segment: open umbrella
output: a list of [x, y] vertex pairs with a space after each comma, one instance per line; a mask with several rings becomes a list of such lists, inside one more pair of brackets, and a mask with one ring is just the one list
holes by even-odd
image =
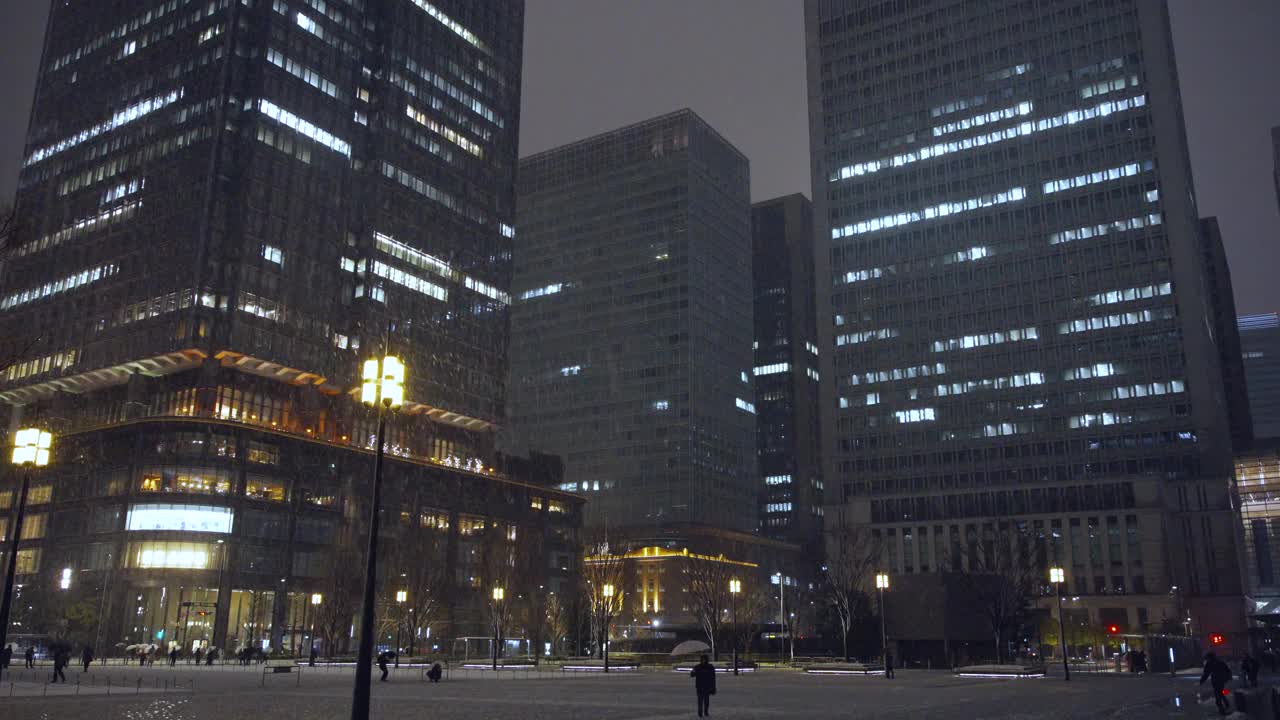
[[690, 640], [679, 643], [670, 653], [671, 658], [686, 655], [691, 655], [709, 651], [710, 647], [707, 643], [695, 640]]

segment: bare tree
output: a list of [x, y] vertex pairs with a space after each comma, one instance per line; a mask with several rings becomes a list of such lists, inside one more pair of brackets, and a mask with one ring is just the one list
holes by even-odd
[[1041, 580], [1033, 552], [1033, 544], [1029, 535], [1010, 526], [1004, 525], [1000, 528], [985, 531], [982, 544], [971, 539], [967, 553], [967, 571], [963, 571], [962, 558], [950, 557], [950, 565], [969, 603], [987, 622], [995, 644], [997, 663], [1004, 659], [1003, 640], [1007, 631], [1025, 615], [1031, 598]]
[[774, 606], [773, 596], [762, 587], [744, 588], [744, 590], [734, 600], [730, 619], [735, 621], [732, 632], [736, 646], [742, 649], [744, 654], [749, 652], [752, 640], [759, 630], [762, 623], [768, 617], [770, 609]]
[[704, 633], [711, 648], [713, 657], [718, 660], [719, 646], [718, 641], [727, 620], [732, 601], [729, 589], [731, 580], [740, 579], [738, 567], [721, 556], [715, 558], [687, 553], [682, 559], [682, 570], [685, 576], [686, 589], [691, 611]]
[[552, 646], [552, 653], [558, 655], [563, 654], [564, 646], [573, 624], [573, 611], [572, 602], [561, 593], [553, 592], [547, 594], [543, 607], [544, 625]]
[[840, 624], [842, 648], [845, 659], [850, 660], [849, 639], [855, 620], [866, 606], [872, 575], [880, 562], [881, 550], [880, 543], [867, 528], [840, 523], [829, 530], [824, 589], [827, 601], [833, 609]]
[[332, 568], [323, 585], [321, 602], [315, 609], [315, 622], [318, 632], [324, 643], [325, 657], [332, 658], [338, 649], [341, 640], [348, 636], [357, 608], [357, 600], [363, 588], [363, 567], [361, 555], [348, 547], [340, 547], [334, 552]]
[[626, 590], [625, 576], [626, 564], [623, 552], [615, 546], [610, 545], [606, 535], [590, 538], [585, 542], [583, 551], [582, 592], [588, 610], [591, 636], [598, 656], [603, 657], [606, 630], [617, 616], [621, 614], [625, 602]]
[[438, 532], [428, 529], [409, 529], [399, 543], [394, 544], [387, 554], [386, 572], [378, 592], [378, 631], [380, 635], [390, 635], [402, 641], [407, 640], [411, 655], [416, 648], [416, 637], [420, 629], [429, 628], [446, 606], [449, 588], [447, 570], [444, 560], [445, 539]]

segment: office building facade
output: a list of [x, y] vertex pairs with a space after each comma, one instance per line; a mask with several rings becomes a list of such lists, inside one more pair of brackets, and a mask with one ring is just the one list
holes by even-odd
[[685, 109], [521, 159], [512, 318], [511, 420], [516, 440], [564, 457], [565, 486], [589, 497], [585, 523], [590, 527], [654, 529], [685, 522], [750, 533], [756, 529], [755, 409], [752, 395], [751, 227], [748, 160], [694, 113]]
[[1241, 452], [1253, 443], [1253, 431], [1232, 280], [1219, 223], [1217, 217], [1207, 217], [1200, 220], [1202, 251], [1213, 336], [1217, 347], [1229, 424], [1229, 432], [1234, 452]]
[[1238, 331], [1254, 438], [1259, 440], [1280, 438], [1280, 314], [1272, 312], [1246, 315], [1238, 317]]
[[815, 303], [812, 205], [805, 196], [797, 194], [752, 204], [755, 366], [753, 370], [757, 416], [757, 448], [763, 480], [759, 528], [764, 535], [820, 550], [823, 504], [818, 403], [819, 357]]
[[891, 573], [979, 569], [997, 542], [1030, 542], [1044, 578], [1050, 565], [1066, 569], [1066, 588], [1093, 623], [1116, 624], [1128, 631], [1190, 615], [1193, 631], [1244, 637], [1242, 590], [1236, 550], [1228, 426], [1166, 7], [1155, 2], [1024, 2], [808, 0], [806, 12], [814, 205], [818, 229], [824, 436], [829, 502], [840, 504], [841, 521], [868, 524], [881, 540]]
[[[390, 352], [407, 366], [406, 403], [389, 425], [388, 544], [433, 531], [442, 540], [428, 565], [453, 568], [472, 560], [459, 543], [545, 535], [553, 546], [571, 535], [580, 500], [520, 483], [493, 452], [493, 433], [503, 413], [524, 4], [516, 0], [478, 4], [453, 0], [265, 0], [261, 2], [150, 0], [128, 4], [53, 3], [17, 199], [18, 229], [0, 275], [0, 336], [7, 338], [0, 390], [10, 428], [34, 423], [54, 430], [58, 449], [38, 499], [48, 526], [33, 527], [20, 552], [20, 581], [31, 594], [66, 573], [73, 587], [110, 588], [100, 635], [114, 643], [183, 639], [229, 648], [264, 645], [301, 648], [297, 628], [313, 594], [335, 599], [323, 586], [341, 549], [361, 546], [376, 420], [356, 399], [362, 359]], [[455, 571], [440, 592], [475, 623], [488, 574], [472, 569]], [[187, 630], [193, 601], [210, 629], [195, 639]]]

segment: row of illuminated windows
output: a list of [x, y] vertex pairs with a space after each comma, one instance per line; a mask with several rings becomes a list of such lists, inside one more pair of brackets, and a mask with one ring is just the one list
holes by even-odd
[[849, 381], [851, 385], [880, 383], [905, 379], [913, 379], [919, 377], [928, 377], [947, 373], [947, 366], [943, 363], [936, 363], [877, 371], [871, 371], [861, 374], [850, 375]]
[[[189, 288], [179, 291], [129, 304], [106, 316], [99, 319], [96, 325], [97, 331], [103, 331], [111, 327], [117, 327], [152, 318], [192, 306], [195, 296], [194, 291]], [[201, 296], [201, 304], [207, 307], [215, 307], [215, 297], [209, 293]]]
[[[357, 50], [352, 44], [335, 35], [310, 17], [299, 11], [295, 15], [295, 21], [297, 26], [349, 56], [354, 56]], [[280, 0], [274, 0], [273, 9], [277, 12], [287, 17], [290, 13], [289, 7]]]
[[895, 329], [883, 328], [879, 329], [842, 334], [836, 337], [836, 345], [841, 346], [860, 343], [875, 340], [887, 339], [898, 337], [899, 331]]
[[483, 225], [486, 221], [485, 217], [479, 212], [464, 206], [453, 197], [419, 178], [385, 161], [382, 164], [382, 174], [386, 177], [394, 180], [403, 186], [419, 194], [443, 205], [451, 210]]
[[94, 52], [113, 40], [118, 39], [159, 19], [192, 2], [194, 0], [171, 0], [149, 9], [145, 12], [103, 34], [98, 36], [88, 43], [57, 58], [49, 64], [48, 71], [52, 72], [60, 69]]
[[572, 283], [554, 283], [524, 291], [519, 296], [519, 300], [528, 300], [559, 293], [563, 290], [572, 287]]
[[245, 291], [241, 291], [237, 309], [250, 315], [275, 322], [284, 322], [286, 317], [285, 307], [282, 302], [269, 298], [264, 297]]
[[183, 97], [183, 90], [179, 88], [168, 93], [149, 98], [129, 106], [114, 114], [112, 118], [45, 147], [34, 150], [23, 165], [30, 166], [96, 137], [104, 133], [112, 131], [171, 104]]
[[256, 129], [256, 139], [306, 164], [311, 164], [311, 155], [310, 142], [296, 136], [294, 132], [283, 130], [277, 132], [273, 127], [268, 127], [264, 124], [260, 124]]
[[1101, 117], [1145, 106], [1147, 101], [1144, 95], [1104, 102], [1089, 108], [1069, 111], [1052, 117], [1025, 121], [1013, 126], [966, 138], [937, 144], [894, 156], [845, 166], [834, 171], [829, 178], [829, 182], [837, 182], [960, 152], [1001, 143], [1059, 127], [1068, 126]]
[[0, 310], [7, 310], [81, 287], [115, 275], [120, 268], [114, 264], [108, 264], [93, 268], [84, 270], [44, 284], [38, 287], [26, 289], [9, 295], [0, 301]]
[[483, 141], [489, 141], [493, 135], [492, 130], [484, 124], [475, 120], [470, 116], [447, 106], [444, 102], [427, 91], [420, 89], [418, 85], [410, 79], [395, 71], [390, 71], [388, 75], [388, 82], [393, 86], [399, 88], [420, 102], [428, 103], [431, 110], [444, 115], [458, 126], [469, 131]]
[[1137, 75], [1132, 75], [1127, 77], [1119, 77], [1109, 80], [1102, 81], [1091, 85], [1086, 86], [1080, 89], [1080, 98], [1087, 99], [1094, 96], [1125, 89], [1129, 87], [1137, 87], [1139, 83], [1139, 79]]
[[1086, 413], [1074, 416], [1068, 417], [1068, 427], [1072, 429], [1082, 429], [1096, 427], [1146, 422], [1167, 417], [1169, 413], [1159, 410], [1146, 410], [1134, 412], [1112, 412]]
[[416, 292], [441, 301], [447, 300], [447, 290], [444, 288], [418, 276], [406, 272], [377, 260], [367, 263], [372, 274], [386, 279]]
[[793, 508], [793, 504], [790, 502], [783, 502], [779, 503], [767, 503], [764, 510], [768, 513], [774, 513], [791, 512]]
[[289, 58], [275, 48], [269, 48], [267, 54], [268, 61], [315, 88], [334, 98], [340, 98], [341, 94], [334, 83], [326, 79], [314, 70]]
[[819, 375], [818, 371], [817, 371], [812, 368], [806, 368], [806, 374], [811, 380], [816, 381], [820, 381]]
[[1111, 328], [1130, 326], [1144, 323], [1174, 318], [1175, 310], [1171, 307], [1166, 307], [1081, 319], [1060, 323], [1058, 327], [1058, 334], [1071, 334]]
[[100, 201], [100, 205], [104, 206], [128, 196], [136, 193], [145, 187], [145, 179], [134, 179], [107, 190]]
[[1032, 102], [1024, 101], [1014, 106], [955, 121], [932, 128], [932, 133], [935, 137], [988, 124], [1029, 114], [1033, 108]]
[[756, 366], [753, 370], [753, 374], [756, 376], [785, 373], [790, 371], [790, 364], [786, 362], [760, 366]]
[[754, 404], [741, 398], [735, 398], [735, 404], [737, 408], [746, 412], [753, 414], [756, 412]]
[[963, 336], [944, 340], [935, 341], [932, 345], [933, 352], [943, 352], [953, 350], [968, 349], [1004, 343], [1038, 339], [1038, 330], [1034, 327]]
[[54, 232], [20, 245], [14, 249], [14, 254], [18, 256], [28, 255], [54, 247], [68, 240], [74, 239], [95, 231], [105, 229], [116, 223], [131, 218], [142, 205], [142, 200], [133, 200], [115, 208], [104, 210], [75, 222]]
[[916, 409], [895, 411], [894, 416], [895, 420], [900, 423], [910, 423], [930, 421], [936, 420], [936, 412], [934, 408], [925, 407]]
[[1091, 305], [1097, 305], [1112, 304], [1169, 295], [1173, 292], [1171, 283], [1163, 283], [1119, 290], [1113, 290], [1089, 296], [1085, 300]]
[[792, 475], [771, 475], [765, 477], [765, 484], [770, 486], [781, 485], [788, 485], [792, 483]]
[[837, 239], [891, 228], [926, 220], [933, 219], [1022, 200], [1026, 197], [1026, 190], [1021, 187], [1015, 187], [1003, 192], [985, 195], [962, 201], [944, 203], [919, 210], [880, 217], [832, 229], [832, 238]]
[[409, 0], [416, 6], [454, 33], [476, 48], [487, 53], [488, 51], [483, 42], [473, 33], [460, 23], [450, 17], [433, 5], [425, 0]]
[[1042, 187], [1044, 193], [1049, 194], [1067, 190], [1116, 180], [1136, 175], [1153, 169], [1153, 161], [1147, 160], [1139, 163], [1137, 162], [1062, 179], [1045, 182]]
[[940, 397], [961, 394], [978, 390], [1018, 388], [1045, 383], [1045, 375], [1040, 372], [1028, 372], [1003, 377], [982, 379], [956, 383], [938, 385], [935, 389], [935, 395]]
[[1133, 399], [1185, 392], [1185, 381], [1175, 379], [1166, 382], [1162, 381], [1101, 389], [1076, 393], [1069, 400], [1080, 402], [1096, 402]]
[[59, 197], [87, 188], [97, 183], [128, 171], [132, 167], [151, 163], [202, 140], [212, 137], [212, 130], [206, 126], [201, 126], [173, 136], [140, 149], [126, 156], [117, 157], [64, 179], [59, 185], [57, 193]]
[[452, 128], [436, 121], [425, 113], [411, 105], [406, 105], [406, 114], [411, 119], [445, 138], [467, 152], [479, 158], [483, 158], [483, 148]]
[[350, 144], [329, 132], [265, 99], [260, 99], [257, 104], [260, 111], [267, 117], [349, 158], [351, 154], [351, 148]]
[[417, 267], [431, 271], [445, 278], [456, 282], [461, 280], [465, 287], [504, 304], [510, 304], [509, 294], [491, 285], [460, 273], [444, 261], [422, 252], [400, 242], [388, 235], [375, 231], [375, 243], [378, 249], [392, 256]]
[[1152, 226], [1157, 226], [1163, 223], [1161, 213], [1153, 213], [1145, 216], [1141, 216], [1113, 222], [1082, 227], [1049, 234], [1049, 244], [1058, 244], [1083, 239]]
[[440, 75], [420, 65], [411, 58], [405, 57], [404, 62], [406, 69], [427, 81], [453, 99], [500, 128], [504, 126], [503, 120], [484, 104], [448, 81]]
[[77, 351], [72, 349], [37, 358], [10, 364], [4, 371], [4, 379], [8, 381], [17, 380], [55, 370], [67, 368], [73, 365], [77, 357]]

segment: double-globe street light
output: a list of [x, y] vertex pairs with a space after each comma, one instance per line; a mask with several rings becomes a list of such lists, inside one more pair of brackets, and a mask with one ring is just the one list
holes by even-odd
[[399, 656], [401, 649], [401, 633], [404, 620], [404, 613], [403, 608], [407, 598], [407, 593], [404, 589], [396, 591], [397, 614], [398, 616], [396, 626], [396, 648], [395, 667], [399, 667]]
[[503, 611], [502, 605], [505, 603], [505, 589], [500, 586], [495, 586], [492, 590], [491, 596], [493, 603], [492, 611], [493, 627], [492, 669], [497, 672], [501, 637], [500, 619]]
[[603, 666], [604, 672], [609, 672], [609, 627], [611, 619], [613, 598], [615, 595], [615, 587], [611, 584], [605, 584], [602, 589], [604, 600], [603, 604], [602, 631], [603, 642], [602, 644]]
[[1065, 582], [1065, 570], [1060, 567], [1051, 567], [1050, 572], [1050, 582], [1054, 585], [1057, 598], [1059, 633], [1065, 681], [1069, 681], [1070, 677], [1062, 602], [1062, 586]]
[[729, 591], [731, 599], [731, 620], [733, 628], [732, 634], [733, 640], [733, 671], [734, 675], [739, 675], [739, 642], [740, 638], [738, 632], [736, 611], [737, 597], [741, 592], [742, 588], [741, 581], [737, 579], [731, 579], [729, 583]]
[[320, 593], [313, 593], [310, 597], [310, 604], [317, 609], [312, 610], [312, 615], [310, 629], [310, 640], [308, 644], [308, 665], [314, 667], [315, 663], [315, 655], [316, 651], [315, 647], [316, 641], [314, 630], [315, 616], [319, 611], [319, 607], [323, 601], [323, 595]]
[[890, 672], [887, 649], [886, 618], [884, 594], [890, 585], [889, 575], [886, 573], [877, 573], [875, 576], [876, 587], [878, 591], [881, 620], [882, 660], [885, 667], [885, 674], [886, 678], [890, 678]]
[[388, 355], [381, 359], [371, 359], [364, 362], [361, 401], [377, 409], [376, 451], [369, 528], [369, 533], [357, 663], [351, 715], [352, 720], [368, 720], [369, 714], [374, 643], [375, 597], [377, 552], [379, 533], [382, 470], [384, 459], [386, 417], [390, 410], [403, 404], [405, 369], [403, 363], [396, 357]]
[[31, 468], [45, 466], [49, 464], [52, 436], [49, 432], [35, 428], [17, 430], [12, 451], [12, 463], [23, 469], [22, 482], [16, 512], [15, 522], [12, 528], [7, 556], [7, 564], [3, 596], [0, 600], [0, 652], [7, 647], [7, 639], [17, 561], [18, 547], [24, 521], [26, 503], [30, 484]]

